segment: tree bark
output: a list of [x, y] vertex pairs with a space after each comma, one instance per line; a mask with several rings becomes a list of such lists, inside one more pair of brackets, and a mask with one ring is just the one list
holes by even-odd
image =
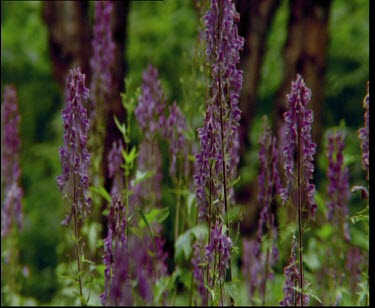
[[289, 4], [290, 10], [287, 39], [283, 50], [284, 64], [283, 70], [284, 74], [282, 83], [277, 93], [275, 103], [274, 122], [274, 132], [277, 132], [283, 123], [283, 115], [286, 110], [286, 95], [290, 92], [291, 82], [295, 80], [297, 73], [301, 74], [304, 79], [306, 84], [312, 91], [310, 106], [314, 114], [314, 121], [312, 127], [312, 137], [314, 142], [320, 147], [322, 135], [322, 113], [325, 94], [325, 88], [324, 90], [328, 42], [329, 37], [328, 24], [331, 4], [331, 0], [290, 0]]
[[[240, 152], [240, 164], [239, 168], [246, 165], [245, 155], [251, 145], [250, 141], [248, 137], [252, 121], [255, 115], [256, 109], [258, 91], [261, 74], [261, 70], [265, 53], [267, 37], [275, 14], [280, 4], [280, 0], [241, 0], [237, 2], [237, 10], [240, 14], [240, 21], [238, 26], [239, 34], [244, 37], [245, 41], [243, 50], [240, 54], [240, 67], [243, 71], [243, 83], [240, 95], [240, 108], [242, 112], [239, 130]], [[248, 233], [256, 232], [258, 219], [259, 215], [257, 206], [247, 206], [241, 225], [241, 232]], [[257, 201], [256, 194], [256, 183], [246, 183], [240, 190], [236, 192], [236, 201], [242, 204], [252, 204]]]
[[129, 8], [129, 1], [113, 1], [114, 5], [113, 18], [111, 28], [112, 26], [112, 36], [115, 43], [115, 55], [112, 84], [112, 94], [105, 107], [105, 120], [106, 126], [105, 131], [104, 148], [102, 160], [102, 171], [105, 179], [104, 184], [105, 188], [110, 191], [112, 183], [108, 175], [108, 155], [112, 147], [112, 143], [117, 140], [124, 138], [114, 122], [114, 115], [118, 118], [121, 124], [125, 121], [126, 113], [122, 103], [120, 93], [125, 91], [124, 80], [126, 73], [125, 50], [126, 46], [127, 19]]
[[54, 77], [61, 89], [64, 89], [67, 74], [71, 68], [81, 66], [81, 72], [86, 75], [86, 84], [89, 84], [90, 70], [89, 62], [91, 46], [90, 43], [90, 25], [88, 15], [88, 0], [82, 1], [43, 1], [42, 8], [42, 16], [47, 26], [48, 31], [49, 49], [52, 65], [52, 71]]
[[261, 73], [261, 69], [265, 53], [267, 36], [269, 32], [272, 21], [276, 11], [280, 4], [280, 0], [240, 0], [238, 3], [238, 10], [240, 14], [239, 30], [239, 34], [245, 38], [244, 48], [240, 54], [240, 67], [243, 71], [243, 83], [240, 95], [240, 107], [242, 111], [239, 136], [240, 140], [240, 161], [244, 162], [244, 156], [246, 151], [250, 145], [250, 141], [248, 138], [252, 120], [255, 115], [257, 97]]

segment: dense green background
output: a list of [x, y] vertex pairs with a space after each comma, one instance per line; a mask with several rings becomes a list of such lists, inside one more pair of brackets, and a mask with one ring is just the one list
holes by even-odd
[[[1, 90], [6, 83], [15, 83], [18, 90], [20, 112], [22, 117], [21, 129], [22, 147], [21, 161], [22, 175], [22, 184], [25, 194], [23, 205], [25, 216], [24, 228], [21, 237], [21, 263], [29, 266], [29, 279], [25, 279], [22, 290], [23, 296], [35, 298], [38, 302], [47, 303], [53, 298], [58, 288], [55, 267], [64, 260], [62, 254], [63, 228], [59, 225], [65, 209], [55, 179], [61, 172], [57, 148], [62, 145], [62, 127], [60, 116], [62, 105], [62, 96], [51, 74], [51, 65], [48, 54], [47, 31], [41, 19], [41, 1], [1, 1]], [[177, 100], [185, 111], [203, 109], [204, 80], [199, 72], [201, 50], [196, 48], [199, 21], [189, 1], [166, 0], [159, 2], [145, 1], [131, 2], [128, 29], [128, 41], [126, 55], [129, 72], [135, 83], [140, 83], [142, 70], [151, 62], [157, 67], [169, 101]], [[348, 127], [348, 153], [352, 184], [363, 184], [364, 174], [359, 164], [360, 152], [356, 132], [363, 124], [363, 109], [361, 103], [366, 90], [366, 82], [369, 77], [369, 1], [363, 0], [344, 1], [334, 0], [330, 20], [330, 44], [329, 48], [324, 119], [325, 127], [336, 126], [343, 119]], [[264, 113], [271, 114], [273, 97], [281, 81], [281, 51], [286, 35], [288, 12], [285, 0], [278, 11], [269, 36], [259, 95], [260, 101], [251, 135], [257, 141], [259, 120]], [[202, 124], [200, 113], [195, 113], [197, 121], [191, 122], [194, 129]]]

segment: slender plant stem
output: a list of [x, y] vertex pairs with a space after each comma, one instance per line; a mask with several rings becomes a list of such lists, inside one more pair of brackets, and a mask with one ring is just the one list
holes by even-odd
[[265, 302], [266, 292], [267, 283], [269, 271], [269, 265], [270, 251], [270, 247], [268, 247], [267, 250], [266, 262], [265, 269], [265, 274], [263, 288], [263, 292], [262, 305], [265, 306]]
[[78, 223], [77, 219], [76, 210], [75, 205], [76, 207], [76, 192], [75, 177], [75, 173], [73, 176], [73, 188], [74, 186], [73, 193], [73, 199], [74, 205], [73, 209], [74, 223], [75, 244], [76, 256], [77, 260], [78, 274], [78, 278], [80, 294], [81, 306], [85, 306], [82, 289], [81, 268], [80, 260], [79, 245], [78, 246], [79, 238]]
[[79, 241], [78, 236], [79, 236], [78, 231], [76, 212], [75, 208], [73, 211], [74, 219], [75, 240], [75, 247], [77, 260], [78, 272], [78, 278], [80, 293], [81, 301], [81, 305], [84, 306], [85, 306], [85, 304], [83, 298], [82, 286], [81, 273], [81, 269], [80, 258], [78, 242]]
[[[210, 178], [209, 195], [209, 206], [208, 225], [208, 245], [210, 244], [211, 232], [211, 225], [212, 207], [212, 188], [213, 190], [212, 184], [213, 186], [212, 179], [212, 166], [210, 166], [210, 175], [209, 180]], [[207, 286], [208, 284], [209, 286], [209, 268], [210, 270], [209, 261], [207, 264], [206, 275]], [[204, 305], [208, 306], [208, 290], [206, 287], [206, 292], [205, 301]]]
[[298, 139], [297, 162], [297, 172], [298, 190], [297, 199], [298, 207], [298, 211], [299, 245], [299, 257], [300, 277], [300, 284], [299, 286], [301, 290], [300, 298], [300, 302], [301, 308], [303, 305], [303, 289], [304, 285], [303, 264], [303, 256], [302, 249], [303, 251], [302, 234], [302, 194], [301, 171], [301, 156], [302, 152], [301, 145], [301, 136], [300, 121], [300, 117], [298, 114], [298, 124], [297, 122], [298, 128]]

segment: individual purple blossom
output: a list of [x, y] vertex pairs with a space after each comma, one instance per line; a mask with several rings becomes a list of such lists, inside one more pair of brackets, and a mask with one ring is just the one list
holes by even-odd
[[161, 83], [157, 69], [150, 64], [147, 68], [147, 70], [143, 72], [142, 79], [142, 85], [141, 94], [138, 99], [138, 104], [134, 111], [139, 125], [147, 139], [151, 139], [152, 136], [157, 133], [163, 134], [166, 119], [164, 114], [166, 106], [165, 99]]
[[14, 221], [18, 230], [21, 230], [23, 218], [22, 207], [22, 203], [23, 191], [19, 184], [21, 175], [21, 170], [19, 164], [21, 144], [19, 132], [19, 126], [21, 119], [18, 109], [17, 91], [14, 85], [4, 85], [4, 98], [1, 110], [2, 121], [1, 148], [1, 168], [2, 196], [4, 193], [4, 197], [2, 209], [2, 220], [1, 237], [6, 236], [10, 231]]
[[188, 144], [185, 135], [187, 132], [186, 119], [178, 105], [173, 101], [173, 105], [169, 107], [169, 116], [166, 121], [165, 127], [164, 136], [169, 142], [170, 146], [170, 151], [172, 155], [172, 159], [169, 170], [171, 176], [175, 176], [176, 172], [177, 156], [180, 156], [183, 160], [184, 173], [186, 177], [188, 174]]
[[[206, 54], [211, 73], [210, 96], [207, 104], [205, 120], [202, 128], [198, 129], [198, 136], [200, 141], [201, 151], [196, 155], [195, 172], [194, 177], [196, 188], [196, 195], [200, 217], [208, 217], [208, 203], [216, 199], [222, 192], [221, 184], [227, 187], [234, 179], [239, 158], [238, 149], [238, 129], [241, 113], [239, 106], [239, 95], [242, 85], [242, 71], [235, 68], [240, 58], [239, 52], [243, 47], [244, 39], [238, 35], [238, 29], [236, 23], [240, 19], [231, 0], [218, 1], [212, 0], [210, 8], [204, 17], [205, 31], [205, 37], [207, 44]], [[212, 195], [206, 195], [209, 190]]]
[[86, 109], [83, 107], [83, 103], [89, 98], [89, 91], [85, 86], [85, 75], [80, 72], [80, 68], [70, 70], [67, 80], [67, 102], [65, 108], [62, 112], [62, 117], [64, 129], [64, 146], [59, 148], [59, 152], [62, 169], [62, 174], [57, 177], [57, 184], [64, 197], [72, 205], [71, 212], [61, 224], [68, 225], [74, 212], [78, 214], [81, 219], [86, 218], [91, 206], [91, 200], [88, 196], [89, 181], [88, 178], [88, 170], [90, 162], [90, 155], [87, 150], [86, 146], [87, 140], [87, 134], [89, 127], [89, 122]]
[[[284, 275], [286, 279], [283, 289], [284, 295], [284, 299], [280, 303], [281, 306], [295, 306], [301, 302], [301, 293], [294, 289], [299, 286], [300, 276], [296, 259], [296, 254], [295, 252], [296, 248], [295, 241], [292, 245], [292, 250], [291, 255], [288, 266], [284, 267]], [[309, 295], [303, 292], [303, 306], [307, 306], [309, 302]]]
[[364, 118], [364, 122], [365, 126], [358, 131], [359, 135], [360, 140], [361, 138], [362, 159], [362, 164], [363, 168], [367, 171], [367, 179], [369, 179], [369, 103], [370, 99], [369, 90], [369, 81], [367, 84], [367, 93], [363, 101], [363, 106], [365, 109]]
[[349, 186], [349, 172], [348, 168], [344, 166], [344, 159], [343, 152], [345, 147], [344, 140], [344, 134], [339, 131], [334, 133], [330, 132], [328, 133], [327, 152], [328, 163], [327, 176], [329, 183], [327, 191], [328, 191], [329, 200], [327, 204], [328, 208], [327, 218], [329, 222], [335, 223], [338, 227], [342, 228], [342, 231], [346, 240], [349, 241], [350, 239], [347, 222], [345, 221], [349, 213], [348, 204], [350, 195]]
[[129, 258], [127, 252], [126, 224], [127, 224], [125, 207], [122, 202], [119, 196], [117, 194], [112, 196], [112, 201], [110, 205], [108, 216], [108, 234], [104, 241], [104, 251], [103, 260], [105, 267], [105, 288], [104, 293], [100, 295], [101, 301], [103, 305], [110, 304], [118, 304], [123, 301], [127, 302], [132, 300], [128, 277], [129, 269]]
[[123, 146], [121, 140], [113, 141], [112, 147], [108, 155], [108, 176], [113, 180], [112, 185], [111, 191], [111, 195], [117, 194], [121, 194], [121, 190], [124, 188], [123, 171], [122, 166], [124, 162], [123, 153]]
[[112, 73], [115, 56], [115, 45], [112, 38], [111, 21], [114, 8], [112, 1], [96, 1], [95, 6], [95, 18], [94, 23], [92, 44], [93, 56], [90, 61], [90, 65], [92, 72], [92, 78], [90, 86], [91, 92], [92, 93], [91, 98], [92, 104], [89, 108], [90, 118], [95, 116], [94, 111], [100, 100], [104, 100], [111, 91]]
[[301, 75], [297, 74], [296, 81], [292, 81], [291, 91], [287, 96], [287, 100], [289, 111], [284, 113], [284, 117], [286, 124], [285, 132], [287, 144], [283, 149], [283, 154], [285, 158], [284, 166], [287, 183], [286, 188], [282, 189], [281, 194], [284, 204], [290, 195], [294, 179], [297, 175], [296, 168], [300, 168], [294, 163], [295, 155], [298, 155], [301, 163], [301, 183], [297, 184], [302, 186], [297, 189], [303, 189], [304, 194], [306, 201], [303, 208], [308, 212], [310, 216], [314, 218], [317, 207], [315, 203], [315, 185], [310, 183], [310, 179], [312, 179], [314, 170], [313, 157], [316, 151], [316, 144], [312, 142], [311, 133], [311, 126], [313, 122], [313, 114], [312, 110], [306, 109], [311, 97], [311, 90], [305, 84]]

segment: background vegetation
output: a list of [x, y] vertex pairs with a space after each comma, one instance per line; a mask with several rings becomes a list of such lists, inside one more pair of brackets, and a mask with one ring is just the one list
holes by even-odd
[[[56, 183], [56, 177], [62, 172], [57, 149], [62, 143], [62, 127], [60, 115], [63, 104], [63, 95], [52, 77], [46, 29], [41, 17], [41, 1], [1, 1], [1, 91], [4, 84], [13, 83], [17, 86], [20, 112], [22, 117], [21, 128], [22, 148], [21, 159], [24, 217], [24, 226], [20, 240], [20, 263], [24, 267], [21, 294], [25, 300], [24, 304], [59, 304], [62, 285], [57, 274], [58, 265], [66, 261], [66, 247], [64, 229], [59, 225], [65, 212], [62, 198]], [[190, 1], [165, 0], [160, 2], [148, 1], [133, 1], [130, 6], [126, 55], [128, 74], [136, 85], [140, 85], [142, 72], [150, 62], [157, 68], [169, 101], [176, 100], [185, 112], [189, 111], [191, 115], [190, 122], [193, 131], [203, 123], [201, 113], [205, 100], [205, 81], [202, 77], [202, 50], [197, 43], [200, 21]], [[346, 148], [346, 162], [350, 170], [350, 185], [366, 185], [365, 174], [361, 167], [361, 155], [357, 131], [363, 124], [362, 100], [365, 94], [369, 71], [369, 1], [363, 0], [344, 1], [334, 0], [329, 23], [330, 37], [326, 83], [326, 95], [323, 128], [344, 125], [347, 133]], [[250, 135], [256, 145], [259, 138], [262, 114], [271, 114], [276, 91], [281, 81], [281, 49], [286, 38], [288, 11], [287, 1], [283, 0], [273, 23], [268, 40], [259, 93], [259, 103]], [[364, 227], [359, 224], [351, 224], [350, 229], [353, 235], [353, 243], [368, 250]], [[252, 166], [244, 166], [240, 174], [249, 181], [256, 181], [257, 165], [256, 160]], [[364, 208], [365, 204], [356, 194], [350, 200], [350, 215]], [[316, 174], [315, 182], [318, 190], [326, 185], [325, 174]], [[306, 258], [312, 267], [319, 266], [319, 252]], [[282, 268], [278, 268], [275, 280], [283, 284]], [[246, 289], [243, 289], [238, 303], [246, 304]], [[248, 149], [249, 157], [257, 156], [258, 147]], [[274, 294], [275, 298], [280, 297], [282, 293], [281, 287]], [[327, 164], [324, 157], [320, 157], [321, 167]], [[173, 239], [173, 227], [166, 238]], [[349, 298], [346, 303], [356, 304], [355, 300]], [[134, 131], [135, 141], [139, 132]], [[168, 218], [164, 224], [171, 223]]]

